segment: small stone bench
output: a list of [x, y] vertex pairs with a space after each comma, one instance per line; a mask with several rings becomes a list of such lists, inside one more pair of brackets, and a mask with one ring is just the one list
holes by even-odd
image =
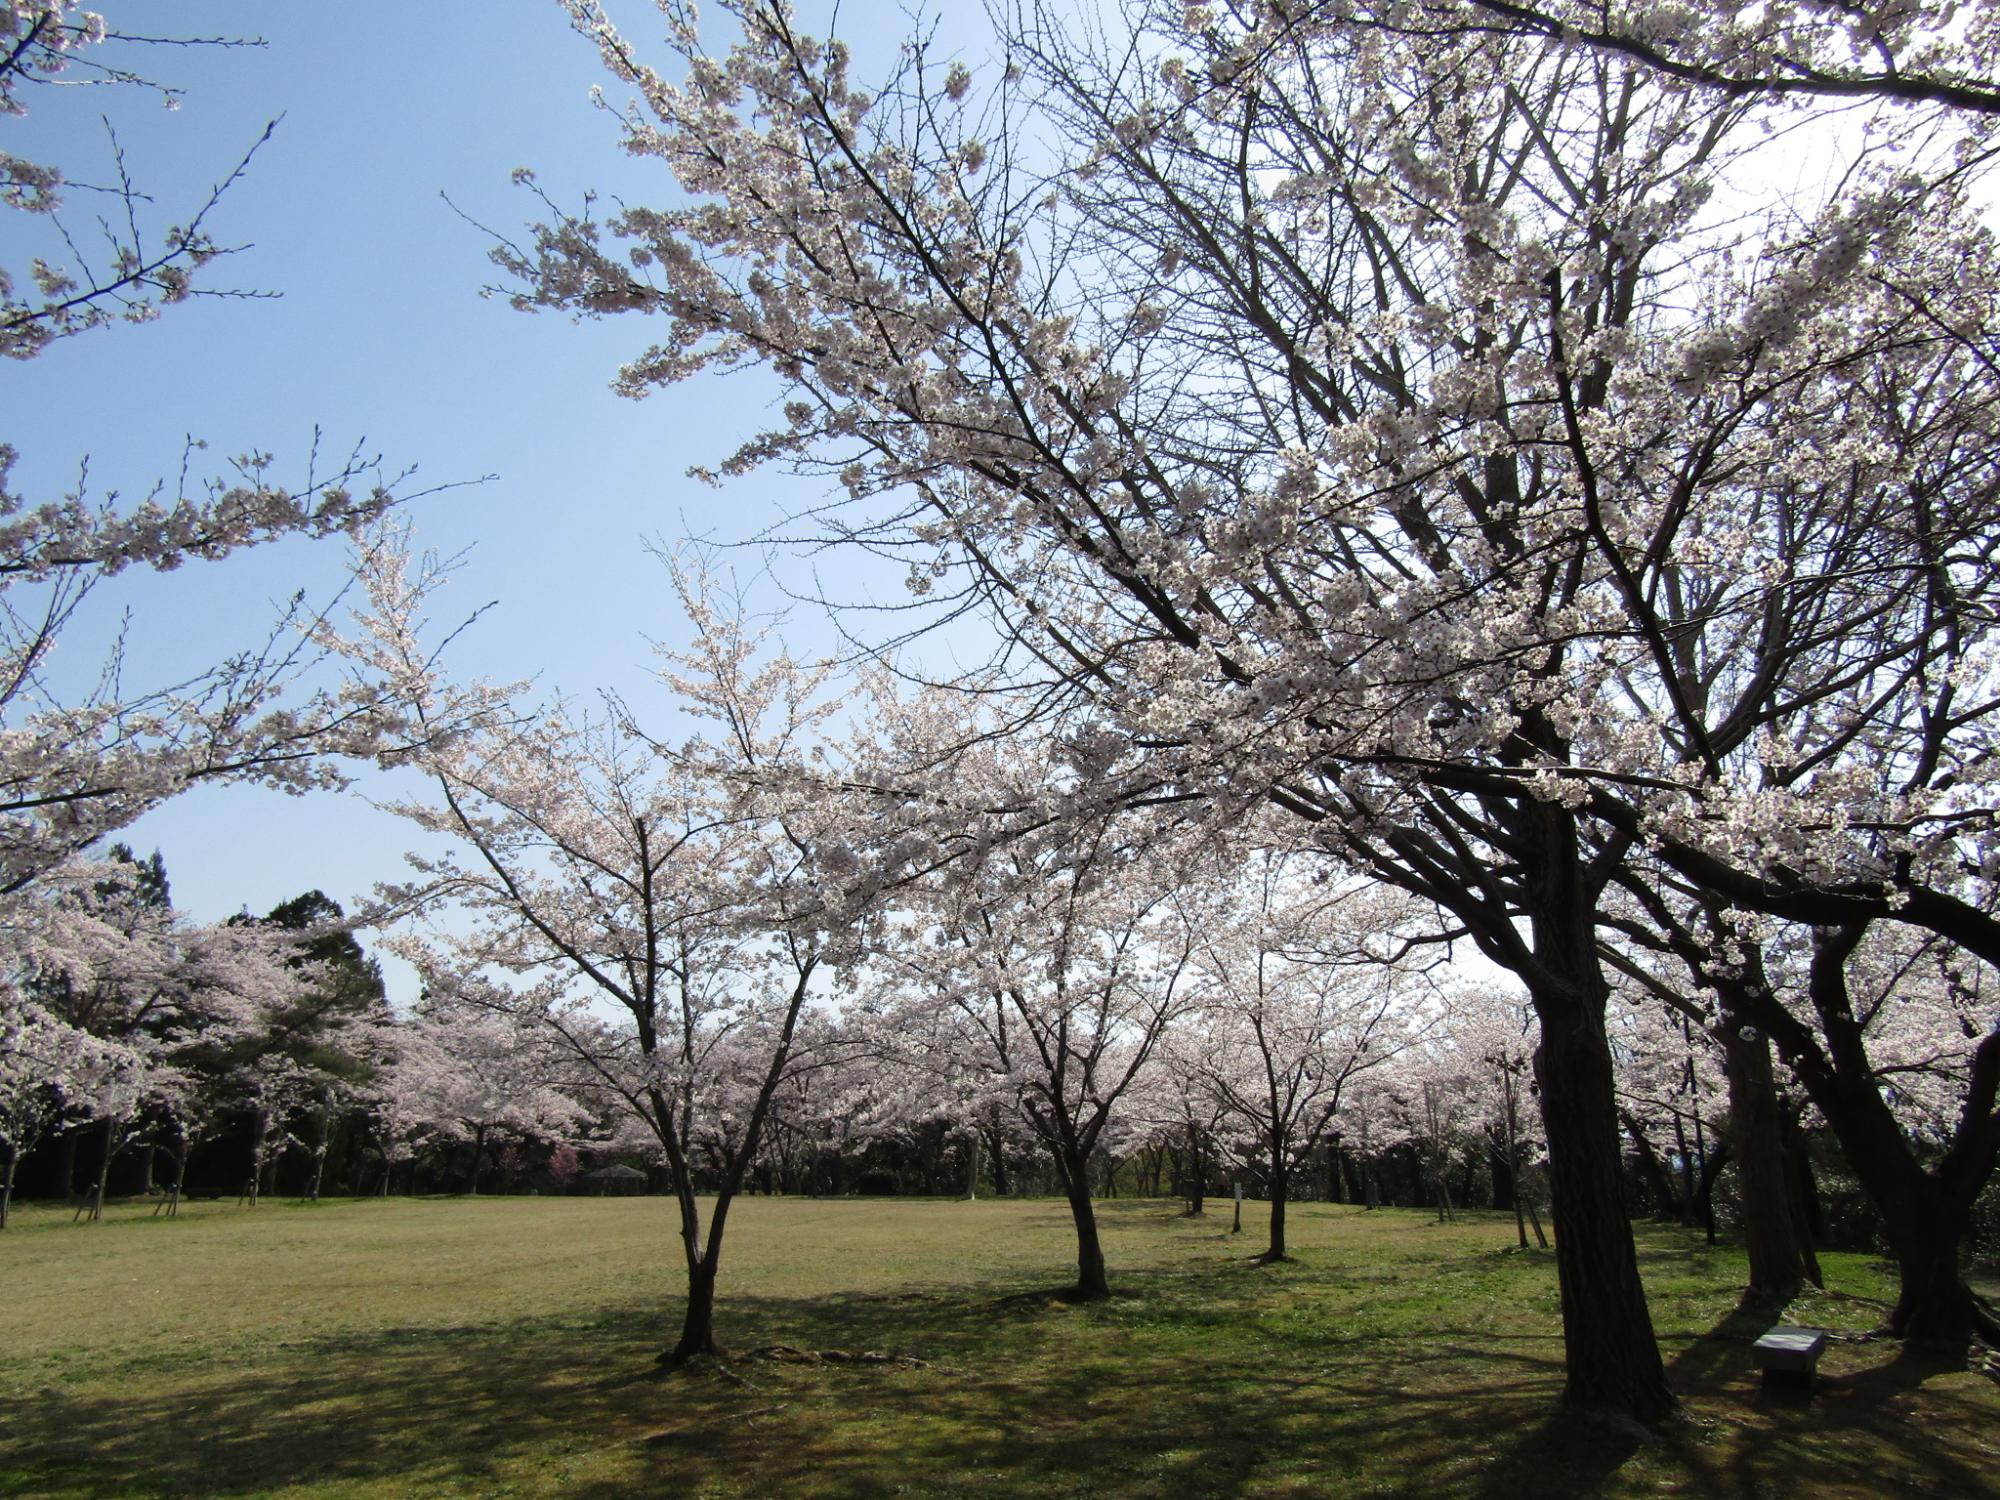
[[1816, 1366], [1827, 1344], [1827, 1334], [1822, 1330], [1798, 1327], [1778, 1326], [1767, 1331], [1753, 1344], [1753, 1355], [1762, 1373], [1765, 1388], [1811, 1389]]

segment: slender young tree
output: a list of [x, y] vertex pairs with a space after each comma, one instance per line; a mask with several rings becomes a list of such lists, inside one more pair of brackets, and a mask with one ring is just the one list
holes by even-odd
[[1306, 862], [1268, 853], [1252, 854], [1216, 919], [1205, 924], [1198, 961], [1206, 973], [1206, 1050], [1198, 1079], [1234, 1125], [1246, 1163], [1262, 1176], [1271, 1209], [1265, 1263], [1287, 1260], [1286, 1209], [1294, 1179], [1339, 1127], [1349, 1084], [1359, 1075], [1390, 1062], [1425, 1028], [1420, 977], [1410, 960], [1412, 913], [1394, 892], [1380, 887], [1329, 889], [1300, 877]]
[[[774, 1101], [790, 1075], [824, 1061], [822, 1019], [808, 1010], [843, 921], [821, 898], [814, 851], [837, 835], [837, 806], [774, 799], [766, 772], [804, 755], [829, 711], [823, 671], [765, 651], [761, 640], [702, 596], [691, 574], [673, 574], [698, 637], [692, 651], [669, 658], [663, 675], [707, 733], [672, 750], [642, 736], [622, 702], [586, 717], [561, 704], [517, 714], [498, 690], [453, 686], [420, 634], [427, 579], [410, 574], [401, 550], [383, 545], [368, 560], [371, 603], [363, 637], [347, 644], [358, 670], [393, 687], [401, 716], [420, 727], [453, 719], [478, 726], [442, 741], [420, 732], [421, 747], [402, 759], [429, 779], [429, 797], [395, 804], [423, 832], [450, 840], [451, 853], [410, 857], [419, 878], [384, 895], [389, 913], [450, 905], [461, 915], [452, 931], [391, 944], [417, 965], [440, 1004], [492, 1011], [546, 1032], [571, 1061], [572, 1083], [643, 1129], [664, 1158], [677, 1203], [688, 1291], [681, 1335], [659, 1358], [670, 1367], [717, 1352], [713, 1308], [728, 1211], [759, 1154]], [[698, 1193], [714, 1191], [705, 1224]]]
[[[1076, 1297], [1092, 1301], [1109, 1296], [1109, 1280], [1093, 1202], [1091, 1163], [1116, 1142], [1122, 1104], [1139, 1083], [1171, 1023], [1192, 1001], [1199, 972], [1193, 964], [1207, 881], [1190, 877], [1193, 846], [1150, 819], [1112, 815], [1086, 825], [1058, 821], [1044, 838], [1021, 834], [943, 863], [927, 883], [901, 893], [911, 905], [910, 925], [877, 942], [879, 961], [905, 996], [894, 1031], [919, 1052], [944, 1048], [970, 1076], [987, 1076], [990, 1103], [1007, 1102], [1048, 1156], [1072, 1214], [1078, 1247]], [[1074, 782], [1079, 770], [1056, 753], [969, 740], [960, 732], [944, 778], [960, 805], [989, 809], [1033, 806], [1042, 788]]]

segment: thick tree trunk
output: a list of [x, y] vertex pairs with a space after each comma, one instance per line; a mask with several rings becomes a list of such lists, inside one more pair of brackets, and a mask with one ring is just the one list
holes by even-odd
[[1899, 1269], [1899, 1297], [1887, 1323], [1890, 1331], [1910, 1345], [1954, 1353], [1963, 1352], [1974, 1335], [1990, 1343], [2000, 1344], [2000, 1320], [1980, 1304], [1965, 1283], [1959, 1260], [1970, 1220], [1967, 1214], [1937, 1200], [1942, 1196], [1926, 1183], [1913, 1191], [1911, 1213], [1890, 1234]]
[[1066, 1143], [1061, 1146], [1051, 1145], [1053, 1163], [1072, 1213], [1078, 1248], [1078, 1278], [1072, 1294], [1079, 1301], [1103, 1300], [1109, 1296], [1108, 1277], [1092, 1200], [1089, 1175], [1090, 1159], [1088, 1146], [1071, 1146]]
[[974, 1128], [966, 1133], [966, 1171], [963, 1197], [964, 1201], [975, 1201], [980, 1162], [980, 1136], [978, 1130]]
[[1618, 1121], [1610, 1056], [1603, 1024], [1605, 994], [1593, 951], [1548, 951], [1566, 936], [1575, 944], [1588, 942], [1588, 921], [1578, 921], [1570, 934], [1538, 932], [1538, 956], [1552, 967], [1563, 960], [1572, 984], [1538, 986], [1533, 996], [1541, 1020], [1542, 1040], [1534, 1059], [1547, 1136], [1566, 1361], [1564, 1404], [1574, 1409], [1649, 1422], [1669, 1416], [1678, 1406], [1666, 1379], [1638, 1269], [1634, 1242], [1623, 1202]]
[[[1108, 1275], [1091, 1198], [1087, 1185], [1071, 1186], [1067, 1194], [1076, 1230], [1078, 1251], [1078, 1274], [1074, 1295], [1080, 1301], [1102, 1300], [1109, 1297]], [[1072, 1183], [1087, 1184], [1080, 1171], [1072, 1177]]]
[[1726, 1021], [1719, 1034], [1723, 1045], [1744, 1238], [1749, 1260], [1748, 1299], [1778, 1307], [1797, 1296], [1807, 1281], [1821, 1285], [1820, 1271], [1804, 1224], [1796, 1211], [1796, 1198], [1787, 1179], [1780, 1110], [1769, 1039]]
[[1512, 1209], [1514, 1196], [1512, 1174], [1509, 1156], [1505, 1148], [1504, 1131], [1495, 1125], [1486, 1131], [1486, 1165], [1488, 1170], [1490, 1207], [1496, 1210]]
[[1270, 1220], [1268, 1248], [1257, 1260], [1267, 1263], [1288, 1260], [1286, 1244], [1286, 1211], [1289, 1175], [1286, 1164], [1274, 1155], [1269, 1184]]
[[688, 1267], [688, 1294], [681, 1335], [675, 1346], [660, 1358], [659, 1363], [669, 1368], [677, 1368], [698, 1357], [716, 1355], [718, 1351], [713, 1332], [716, 1268], [714, 1262], [705, 1259]]
[[9, 1147], [7, 1154], [4, 1172], [4, 1178], [0, 1178], [0, 1230], [4, 1230], [8, 1225], [11, 1205], [11, 1197], [14, 1186], [19, 1150]]
[[469, 1195], [478, 1196], [479, 1171], [487, 1129], [486, 1125], [482, 1123], [475, 1127], [472, 1158], [467, 1189]]

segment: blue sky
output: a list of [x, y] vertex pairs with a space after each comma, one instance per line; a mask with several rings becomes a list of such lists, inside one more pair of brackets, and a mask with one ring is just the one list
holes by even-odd
[[[535, 207], [509, 176], [524, 165], [561, 201], [585, 189], [658, 201], [669, 192], [664, 167], [623, 156], [613, 118], [590, 105], [591, 86], [610, 81], [552, 0], [495, 0], [491, 4], [103, 3], [110, 25], [160, 36], [262, 37], [261, 49], [147, 48], [118, 60], [185, 92], [178, 111], [132, 89], [35, 89], [26, 119], [0, 122], [5, 148], [89, 182], [109, 176], [108, 118], [136, 182], [155, 198], [161, 224], [185, 218], [274, 118], [281, 123], [210, 220], [220, 242], [247, 248], [206, 272], [206, 285], [276, 292], [275, 300], [191, 301], [149, 325], [96, 331], [0, 369], [0, 436], [22, 450], [13, 485], [33, 503], [71, 489], [87, 455], [93, 496], [113, 487], [133, 499], [178, 468], [186, 437], [204, 439], [208, 466], [251, 448], [274, 453], [281, 480], [301, 473], [317, 427], [323, 451], [379, 453], [389, 473], [416, 466], [415, 486], [495, 478], [432, 496], [413, 508], [422, 542], [448, 554], [470, 549], [443, 611], [497, 604], [452, 655], [459, 671], [583, 692], [610, 686], [648, 703], [647, 637], [674, 642], [685, 633], [647, 539], [745, 538], [816, 493], [776, 471], [716, 491], [684, 477], [688, 465], [717, 458], [762, 414], [773, 390], [754, 376], [689, 385], [636, 404], [610, 393], [609, 378], [649, 331], [631, 321], [581, 325], [485, 299], [488, 239], [442, 199], [498, 230], [516, 229]], [[204, 920], [267, 907], [314, 886], [345, 902], [399, 871], [403, 826], [354, 798], [289, 798], [240, 787], [195, 792], [146, 818], [130, 841], [165, 853], [178, 905]], [[242, 646], [296, 589], [327, 596], [342, 579], [339, 547], [291, 543], [159, 579], [120, 579], [115, 604], [132, 606], [132, 681], [160, 682]], [[908, 31], [902, 8], [847, 6], [841, 28], [867, 55]], [[825, 625], [800, 606], [788, 618], [793, 650], [809, 655], [828, 641]], [[65, 219], [86, 237], [98, 204], [72, 192]], [[656, 33], [650, 5], [616, 10], [635, 38]], [[95, 666], [92, 641], [66, 641], [72, 671]], [[656, 692], [653, 723], [669, 730], [670, 710]], [[10, 237], [33, 230], [8, 214]]]

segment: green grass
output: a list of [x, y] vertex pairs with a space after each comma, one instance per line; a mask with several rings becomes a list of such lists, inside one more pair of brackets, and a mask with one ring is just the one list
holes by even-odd
[[[1419, 1213], [1295, 1206], [1292, 1265], [1252, 1266], [1262, 1215], [1247, 1204], [1244, 1235], [1228, 1235], [1226, 1212], [1188, 1221], [1171, 1204], [1116, 1202], [1103, 1207], [1114, 1300], [1074, 1307], [1052, 1296], [1074, 1251], [1061, 1203], [747, 1200], [732, 1213], [718, 1332], [727, 1345], [897, 1350], [925, 1365], [805, 1366], [736, 1358], [740, 1385], [714, 1373], [647, 1378], [678, 1316], [679, 1257], [664, 1200], [466, 1200], [189, 1206], [177, 1223], [118, 1208], [97, 1228], [29, 1207], [0, 1239], [0, 1496], [578, 1496], [1204, 1496], [1451, 1495], [1513, 1500], [1574, 1495], [2000, 1496], [2000, 1389], [1982, 1374], [1904, 1357], [1888, 1343], [1836, 1341], [1810, 1403], [1760, 1393], [1746, 1348], [1763, 1322], [1734, 1313], [1742, 1257], [1671, 1229], [1641, 1228], [1641, 1251], [1657, 1328], [1691, 1419], [1651, 1442], [1553, 1415], [1562, 1351], [1552, 1258], [1512, 1249], [1512, 1221], [1480, 1214], [1446, 1227]], [[1827, 1256], [1830, 1293], [1793, 1308], [1792, 1319], [1857, 1333], [1878, 1322], [1892, 1287], [1863, 1257]]]

